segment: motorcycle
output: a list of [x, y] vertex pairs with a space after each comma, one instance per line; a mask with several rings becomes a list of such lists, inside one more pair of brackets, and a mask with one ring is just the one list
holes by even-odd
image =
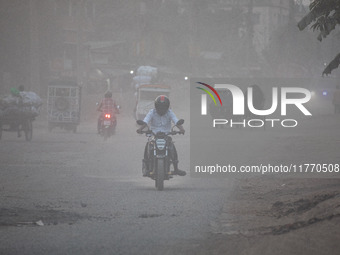
[[[179, 134], [182, 132], [173, 130], [175, 127], [184, 123], [184, 119], [180, 119], [171, 129], [169, 133], [160, 132], [154, 133], [149, 128], [145, 131], [141, 131], [141, 134], [145, 134], [148, 138], [147, 148], [148, 158], [148, 162], [149, 169], [147, 169], [146, 162], [143, 161], [142, 171], [144, 176], [150, 177], [151, 179], [155, 180], [155, 185], [156, 189], [160, 191], [164, 189], [164, 180], [169, 180], [173, 177], [174, 173], [174, 169], [172, 160], [170, 157], [169, 149], [172, 140], [170, 136], [173, 135]], [[137, 120], [137, 125], [145, 125], [145, 122], [141, 120]]]
[[115, 134], [115, 130], [117, 123], [116, 116], [111, 114], [112, 113], [103, 113], [103, 115], [101, 118], [101, 120], [99, 130], [99, 134], [103, 136], [105, 141], [111, 136]]
[[[102, 110], [97, 110], [101, 112], [101, 115], [98, 122], [98, 134], [104, 137], [104, 141], [105, 141], [111, 136], [115, 134], [115, 131], [117, 123], [117, 119], [116, 114], [120, 113], [119, 112], [120, 107], [121, 106], [117, 105], [116, 112], [106, 112]], [[98, 106], [99, 104], [97, 101], [96, 105]]]

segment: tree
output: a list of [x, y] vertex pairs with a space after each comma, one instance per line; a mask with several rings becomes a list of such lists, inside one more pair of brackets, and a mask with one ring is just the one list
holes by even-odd
[[[314, 0], [309, 6], [310, 12], [305, 16], [298, 22], [298, 27], [300, 31], [304, 29], [311, 24], [311, 29], [316, 30], [320, 32], [317, 38], [320, 41], [328, 36], [332, 30], [334, 30], [336, 26], [340, 24], [340, 0]], [[331, 73], [335, 69], [339, 67], [340, 61], [340, 52], [326, 67], [321, 75], [327, 75]]]
[[263, 51], [262, 54], [264, 58], [264, 66], [263, 70], [266, 72], [266, 75], [275, 76], [306, 77], [310, 75], [313, 70], [315, 70], [315, 62], [320, 59], [320, 46], [316, 40], [313, 40], [313, 33], [307, 30], [299, 33], [299, 29], [297, 28], [295, 23], [291, 22], [286, 25], [279, 28], [271, 34], [269, 43]]

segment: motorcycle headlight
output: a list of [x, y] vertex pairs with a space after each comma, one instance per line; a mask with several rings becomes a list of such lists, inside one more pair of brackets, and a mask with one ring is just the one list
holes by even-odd
[[166, 140], [164, 139], [158, 139], [154, 142], [156, 142], [157, 149], [162, 150], [164, 150], [166, 144]]

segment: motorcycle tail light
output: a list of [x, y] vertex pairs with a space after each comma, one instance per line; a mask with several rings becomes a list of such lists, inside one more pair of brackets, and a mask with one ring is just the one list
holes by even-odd
[[165, 139], [157, 139], [156, 141], [156, 145], [159, 150], [164, 150], [166, 143]]
[[110, 119], [111, 117], [111, 115], [109, 114], [105, 114], [105, 118]]

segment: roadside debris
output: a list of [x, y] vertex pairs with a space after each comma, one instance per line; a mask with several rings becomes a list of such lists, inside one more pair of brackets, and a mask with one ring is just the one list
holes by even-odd
[[44, 223], [40, 220], [34, 223], [39, 226], [44, 226]]

